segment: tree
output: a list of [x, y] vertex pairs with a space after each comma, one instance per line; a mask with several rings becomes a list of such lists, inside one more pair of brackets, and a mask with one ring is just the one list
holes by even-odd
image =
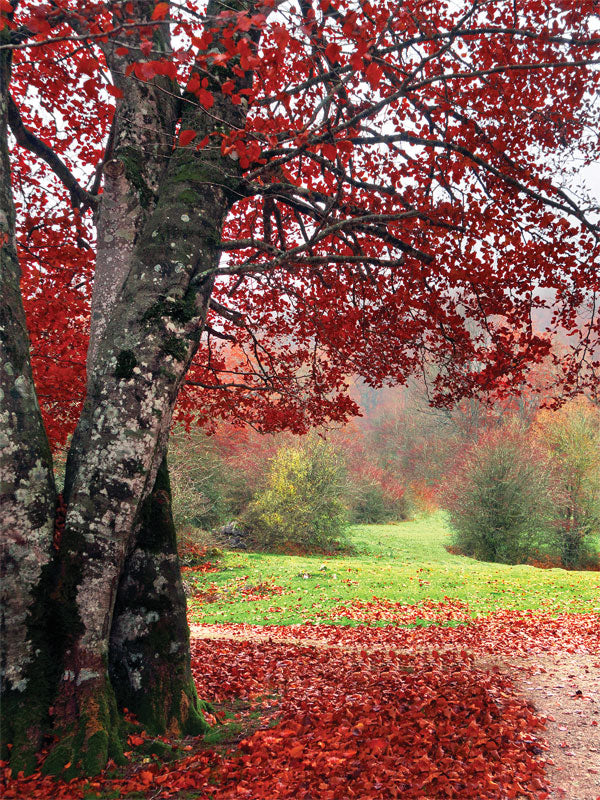
[[[174, 553], [165, 450], [177, 397], [184, 411], [200, 399], [204, 416], [242, 417], [258, 428], [302, 430], [326, 418], [341, 419], [357, 409], [346, 394], [346, 376], [357, 372], [372, 386], [403, 381], [427, 361], [440, 364], [433, 399], [444, 405], [497, 384], [522, 384], [531, 365], [548, 353], [548, 338], [532, 333], [532, 310], [552, 305], [552, 326], [587, 319], [561, 363], [565, 386], [594, 385], [594, 351], [600, 330], [594, 310], [600, 244], [591, 201], [571, 190], [563, 166], [571, 152], [586, 163], [597, 158], [597, 110], [592, 98], [600, 77], [593, 0], [540, 0], [362, 2], [358, 0], [197, 2], [0, 0], [0, 104], [2, 339], [2, 451], [4, 612], [2, 685], [13, 769], [30, 768], [51, 708], [55, 743], [45, 766], [51, 771], [96, 771], [119, 750], [119, 708], [126, 704], [152, 729], [201, 730], [202, 723], [190, 674], [184, 604]], [[27, 312], [38, 398], [50, 437], [64, 441], [75, 418], [65, 478], [66, 519], [60, 540], [52, 538], [56, 502], [50, 454], [35, 395], [21, 292]]]
[[535, 429], [538, 440], [548, 451], [554, 464], [553, 479], [555, 487], [554, 522], [556, 529], [556, 542], [563, 565], [568, 568], [577, 568], [585, 565], [587, 559], [597, 562], [598, 552], [591, 554], [590, 549], [594, 539], [600, 534], [600, 410], [585, 398], [577, 398], [556, 412], [542, 411], [537, 417]]
[[543, 452], [535, 444], [526, 430], [513, 422], [501, 428], [485, 433], [474, 444], [450, 477], [444, 495], [444, 503], [450, 514], [450, 522], [453, 529], [453, 543], [465, 554], [485, 561], [507, 563], [524, 563], [538, 552], [540, 544], [547, 540], [552, 518], [552, 497], [548, 464]]
[[343, 500], [345, 478], [342, 462], [331, 445], [312, 436], [301, 446], [282, 446], [272, 461], [264, 490], [258, 494], [249, 507], [243, 519], [255, 541], [261, 546], [282, 550], [300, 548], [307, 550], [318, 548], [329, 549], [337, 545], [344, 539], [347, 513]]

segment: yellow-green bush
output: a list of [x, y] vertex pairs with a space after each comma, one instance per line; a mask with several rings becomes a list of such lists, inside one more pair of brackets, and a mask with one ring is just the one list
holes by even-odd
[[346, 521], [346, 509], [343, 501], [344, 489], [343, 467], [334, 450], [325, 442], [312, 436], [303, 446], [283, 446], [272, 460], [266, 488], [258, 494], [250, 505], [243, 521], [252, 538], [258, 545], [266, 548], [286, 551], [298, 549], [330, 549], [343, 541]]

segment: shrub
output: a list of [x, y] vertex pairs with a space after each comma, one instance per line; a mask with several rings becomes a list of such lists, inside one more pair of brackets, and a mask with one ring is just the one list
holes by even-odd
[[549, 490], [549, 468], [544, 456], [522, 429], [510, 426], [485, 434], [469, 453], [448, 484], [444, 493], [445, 504], [450, 513], [450, 521], [453, 532], [453, 545], [465, 554], [486, 561], [510, 563], [525, 563], [548, 540], [552, 505]]
[[172, 431], [169, 446], [169, 469], [173, 500], [173, 516], [177, 527], [186, 526], [201, 528], [215, 527], [223, 522], [229, 515], [226, 497], [226, 467], [219, 455], [212, 440], [203, 431], [196, 429], [188, 432], [181, 426], [176, 426]]
[[386, 505], [384, 492], [382, 487], [378, 484], [364, 481], [359, 483], [354, 483], [349, 486], [348, 493], [350, 507], [351, 519], [353, 523], [362, 524], [375, 524], [387, 521], [390, 519], [389, 511]]
[[588, 568], [599, 562], [598, 537], [600, 533], [600, 410], [583, 397], [565, 404], [559, 411], [545, 411], [540, 413], [535, 427], [537, 439], [548, 449], [553, 469], [553, 481], [556, 488], [553, 514], [556, 545], [565, 568]]
[[326, 550], [336, 546], [343, 540], [346, 520], [346, 510], [342, 500], [344, 483], [342, 466], [331, 446], [316, 437], [311, 437], [303, 446], [283, 446], [272, 460], [265, 489], [257, 494], [242, 521], [255, 543], [268, 549], [288, 551], [299, 547], [305, 550]]
[[374, 524], [386, 522], [406, 520], [411, 516], [412, 506], [407, 491], [391, 493], [377, 481], [370, 481], [366, 479], [349, 481], [347, 493], [352, 523], [361, 524]]
[[215, 539], [211, 534], [200, 529], [187, 527], [177, 533], [177, 547], [181, 568], [195, 568], [200, 567], [202, 571], [213, 571], [215, 563], [219, 561], [223, 554], [222, 550], [218, 547]]

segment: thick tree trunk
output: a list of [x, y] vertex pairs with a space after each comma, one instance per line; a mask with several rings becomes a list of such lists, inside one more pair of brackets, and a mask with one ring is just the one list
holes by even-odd
[[9, 50], [0, 54], [0, 532], [2, 545], [0, 563], [2, 590], [0, 620], [0, 672], [2, 703], [2, 759], [7, 757], [6, 743], [13, 743], [11, 763], [13, 769], [29, 771], [33, 768], [49, 701], [54, 671], [48, 636], [47, 612], [48, 604], [44, 596], [49, 588], [56, 499], [51, 455], [36, 396], [30, 363], [29, 342], [19, 284], [20, 276], [14, 233], [15, 215], [12, 193], [7, 137], [7, 103], [10, 66]]
[[110, 676], [119, 706], [130, 709], [149, 732], [175, 735], [204, 733], [208, 726], [198, 709], [198, 701], [191, 673], [188, 624], [186, 617], [186, 604], [177, 552], [176, 533], [171, 510], [171, 493], [166, 458], [161, 465], [153, 490], [142, 506], [135, 548], [127, 559], [119, 585], [110, 640], [109, 659]]
[[[97, 281], [94, 299], [86, 401], [71, 449], [66, 476], [67, 518], [58, 556], [58, 572], [53, 596], [56, 612], [53, 634], [60, 654], [58, 691], [52, 706], [56, 742], [44, 766], [49, 773], [98, 773], [109, 757], [118, 758], [121, 752], [121, 720], [117, 704], [133, 708], [152, 730], [182, 732], [203, 730], [191, 675], [185, 605], [175, 550], [166, 465], [162, 467], [174, 405], [202, 333], [220, 254], [221, 233], [228, 210], [239, 194], [238, 164], [214, 149], [174, 148], [176, 97], [173, 92], [153, 93], [151, 85], [120, 77], [125, 95], [116, 115], [114, 145], [107, 161], [106, 193], [100, 211]], [[210, 116], [195, 101], [184, 104], [182, 127], [196, 129], [199, 141], [213, 130], [216, 116], [223, 132], [244, 127], [245, 110], [217, 92]], [[133, 4], [147, 20], [155, 3], [142, 0]]]
[[[133, 397], [116, 412], [112, 390], [105, 395], [112, 411], [129, 430], [121, 440], [127, 462], [123, 476], [136, 480], [122, 483], [116, 493], [124, 505], [132, 499], [127, 517], [113, 522], [119, 529], [120, 549], [106, 560], [102, 553], [102, 535], [94, 535], [94, 545], [98, 546], [98, 570], [103, 570], [107, 591], [93, 601], [105, 616], [102, 625], [86, 618], [83, 608], [76, 613], [82, 623], [102, 628], [94, 644], [103, 661], [102, 666], [83, 668], [91, 681], [89, 692], [63, 684], [56, 724], [62, 740], [45, 767], [54, 772], [81, 757], [86, 772], [97, 770], [108, 753], [118, 748], [118, 726], [114, 711], [112, 681], [105, 675], [106, 648], [119, 704], [139, 713], [142, 720], [158, 734], [170, 731], [201, 732], [207, 727], [198, 711], [190, 664], [185, 601], [176, 554], [170, 504], [165, 502], [158, 513], [157, 498], [164, 500], [165, 465], [148, 499], [144, 501], [165, 448], [177, 383], [160, 402], [149, 401], [149, 420], [140, 409], [136, 380], [152, 394], [152, 373], [141, 374], [129, 336], [126, 347], [117, 353], [111, 377], [124, 392], [133, 387]], [[88, 355], [88, 398], [75, 436], [67, 470], [66, 492], [70, 507], [77, 503], [77, 483], [94, 446], [94, 418], [99, 400], [97, 387], [105, 388], [102, 374], [106, 367], [105, 331], [115, 315], [119, 329], [123, 320], [122, 289], [143, 246], [141, 238], [144, 225], [156, 209], [159, 188], [171, 150], [176, 121], [171, 95], [148, 84], [121, 80], [124, 97], [117, 110], [114, 125], [114, 145], [105, 169], [105, 185], [98, 223], [98, 258], [93, 292], [91, 339]], [[92, 742], [84, 724], [76, 733], [77, 716], [86, 717], [84, 710], [96, 692], [103, 696], [109, 713], [102, 716], [103, 737]], [[198, 298], [197, 324], [202, 325], [211, 284], [205, 292], [200, 284], [190, 291], [185, 324], [194, 320], [194, 307]], [[138, 295], [136, 286], [132, 323], [127, 332], [144, 339], [146, 329], [156, 323], [135, 305]], [[66, 628], [70, 609], [85, 582], [83, 574], [75, 593], [65, 570], [62, 582]], [[154, 347], [154, 355], [163, 365], [168, 383], [182, 378], [163, 364], [169, 350]], [[69, 654], [68, 676], [80, 674], [82, 654]], [[152, 660], [141, 673], [131, 667], [137, 657], [152, 650]], [[115, 500], [116, 454], [104, 494]], [[73, 565], [90, 561], [90, 549], [71, 554]], [[150, 285], [158, 282], [154, 253], [147, 273]], [[109, 53], [107, 57], [118, 80], [125, 65], [112, 63], [117, 57]], [[150, 584], [141, 583], [148, 572], [155, 574]], [[152, 705], [135, 702], [153, 696]], [[113, 612], [117, 584], [119, 589], [114, 621]], [[103, 465], [93, 470], [97, 482]], [[105, 428], [103, 438], [110, 441], [111, 431]], [[146, 603], [150, 617], [139, 613]], [[112, 625], [113, 633], [110, 642], [105, 635]], [[140, 624], [126, 628], [134, 617]], [[134, 453], [146, 453], [137, 461]], [[125, 444], [128, 434], [135, 442]], [[93, 663], [90, 651], [84, 657]], [[107, 522], [106, 512], [100, 527]]]
[[81, 423], [86, 431], [87, 447], [81, 455], [71, 485], [65, 530], [62, 538], [60, 596], [63, 629], [68, 638], [62, 679], [55, 708], [58, 743], [47, 762], [47, 771], [56, 772], [70, 762], [73, 769], [83, 768], [89, 775], [100, 769], [115, 750], [118, 733], [113, 712], [114, 695], [108, 676], [109, 637], [117, 591], [126, 561], [136, 546], [135, 531], [141, 509], [152, 488], [165, 451], [174, 403], [201, 335], [219, 255], [220, 233], [231, 201], [225, 188], [213, 185], [210, 176], [218, 164], [207, 163], [207, 157], [194, 151], [176, 151], [170, 162], [158, 205], [150, 216], [134, 253], [130, 271], [98, 348], [94, 371], [90, 377], [86, 408]]

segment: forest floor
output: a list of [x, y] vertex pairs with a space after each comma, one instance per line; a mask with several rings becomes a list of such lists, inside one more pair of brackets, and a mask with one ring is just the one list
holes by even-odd
[[[600, 652], [595, 658], [588, 654], [569, 652], [574, 647], [569, 646], [532, 656], [518, 651], [511, 656], [473, 655], [473, 666], [485, 670], [497, 671], [506, 676], [514, 687], [515, 693], [530, 703], [538, 716], [546, 720], [540, 743], [540, 754], [544, 759], [549, 800], [600, 800]], [[279, 629], [222, 625], [192, 625], [191, 632], [193, 639], [252, 642], [258, 645], [275, 640], [279, 643], [329, 649], [338, 645], [312, 634], [298, 636], [290, 629]], [[385, 646], [375, 645], [367, 649], [372, 652], [385, 650]], [[344, 645], [346, 649], [353, 646], [346, 641]], [[353, 647], [363, 650], [361, 643]]]
[[216, 564], [202, 564], [187, 570], [193, 668], [199, 696], [213, 702], [212, 729], [203, 740], [159, 741], [139, 729], [128, 737], [129, 764], [92, 779], [61, 783], [39, 775], [9, 780], [2, 796], [12, 800], [111, 800], [115, 798], [164, 800], [394, 800], [600, 800], [600, 574], [482, 563], [447, 553], [448, 532], [440, 515], [399, 525], [357, 526], [351, 532], [352, 552], [310, 557], [228, 552]]
[[327, 648], [340, 645], [357, 650], [394, 648], [423, 657], [435, 647], [458, 661], [466, 651], [475, 668], [493, 670], [510, 679], [515, 695], [532, 705], [545, 724], [543, 744], [534, 745], [538, 758], [544, 761], [549, 800], [600, 800], [600, 574], [485, 563], [448, 553], [448, 531], [442, 514], [397, 525], [355, 526], [350, 533], [351, 553], [328, 556], [285, 556], [262, 553], [228, 553], [217, 572], [196, 574], [196, 591], [190, 607], [190, 617], [194, 637], [234, 641], [269, 642]]

